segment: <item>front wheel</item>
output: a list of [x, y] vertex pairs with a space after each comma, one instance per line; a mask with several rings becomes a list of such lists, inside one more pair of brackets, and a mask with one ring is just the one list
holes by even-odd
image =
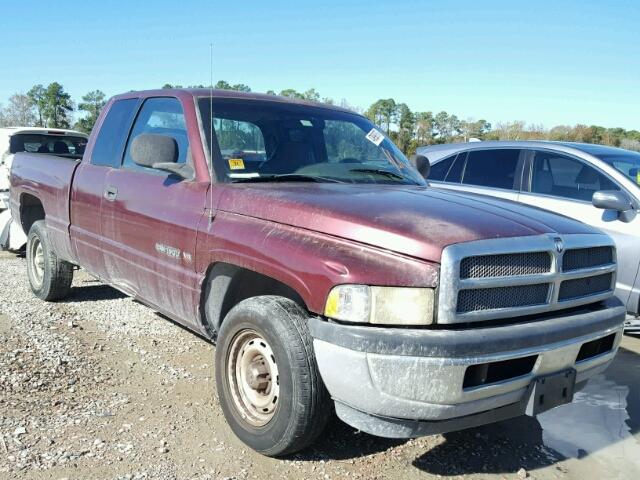
[[222, 325], [216, 349], [216, 381], [219, 399], [227, 421], [236, 435], [245, 443], [258, 452], [271, 456], [279, 456], [301, 450], [313, 443], [323, 430], [331, 413], [331, 401], [319, 374], [308, 329], [306, 312], [294, 302], [288, 299], [274, 296], [261, 296], [242, 301], [229, 312]]
[[45, 222], [41, 219], [33, 224], [28, 235], [26, 251], [27, 271], [31, 289], [36, 296], [46, 301], [54, 301], [68, 296], [73, 278], [73, 265], [58, 258], [54, 251], [48, 238]]

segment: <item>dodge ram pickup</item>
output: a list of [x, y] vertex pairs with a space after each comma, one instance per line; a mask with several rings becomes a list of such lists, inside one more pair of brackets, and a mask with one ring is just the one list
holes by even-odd
[[430, 188], [417, 167], [428, 168], [422, 156], [411, 161], [366, 117], [336, 107], [271, 96], [224, 91], [178, 89], [127, 93], [111, 99], [99, 118], [81, 160], [17, 153], [11, 172], [10, 204], [13, 216], [27, 234], [27, 276], [35, 296], [47, 301], [62, 300], [70, 291], [74, 269], [80, 268], [216, 343], [215, 372], [218, 397], [228, 423], [241, 440], [264, 455], [280, 456], [305, 448], [317, 438], [334, 411], [345, 423], [376, 436], [406, 438], [462, 429], [525, 414], [534, 415], [572, 400], [574, 392], [611, 363], [621, 338], [626, 308], [612, 295], [616, 281], [616, 254], [613, 240], [593, 228], [549, 212], [498, 199]]

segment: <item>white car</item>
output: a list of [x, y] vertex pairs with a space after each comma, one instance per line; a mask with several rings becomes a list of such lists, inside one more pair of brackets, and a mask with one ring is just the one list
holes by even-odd
[[[627, 331], [640, 330], [640, 214], [640, 153], [606, 146], [580, 143], [532, 141], [491, 141], [430, 146], [418, 148], [417, 153], [427, 158], [431, 166], [428, 178], [434, 187], [470, 192], [493, 196], [531, 205], [570, 217], [599, 228], [613, 238], [617, 248], [618, 268], [616, 294], [628, 307]], [[599, 278], [595, 275], [592, 279], [593, 284]]]
[[11, 214], [9, 208], [9, 177], [14, 155], [19, 152], [27, 152], [58, 155], [73, 158], [81, 158], [87, 143], [88, 135], [84, 133], [72, 130], [31, 127], [9, 127], [0, 129], [0, 249], [19, 250], [27, 241], [21, 228], [12, 227]]

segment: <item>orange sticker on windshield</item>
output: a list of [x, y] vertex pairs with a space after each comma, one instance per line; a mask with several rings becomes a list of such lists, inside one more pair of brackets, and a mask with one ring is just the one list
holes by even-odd
[[230, 169], [233, 170], [241, 170], [245, 169], [245, 167], [243, 159], [229, 159], [228, 161]]

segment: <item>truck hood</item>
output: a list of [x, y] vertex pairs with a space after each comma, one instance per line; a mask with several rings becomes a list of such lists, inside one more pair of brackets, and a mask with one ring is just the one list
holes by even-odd
[[571, 219], [513, 202], [474, 194], [437, 190], [427, 186], [319, 183], [299, 183], [283, 184], [227, 184], [221, 194], [218, 210], [252, 217], [315, 231], [438, 263], [444, 247], [452, 244], [484, 239], [549, 234], [598, 233], [594, 229]]

